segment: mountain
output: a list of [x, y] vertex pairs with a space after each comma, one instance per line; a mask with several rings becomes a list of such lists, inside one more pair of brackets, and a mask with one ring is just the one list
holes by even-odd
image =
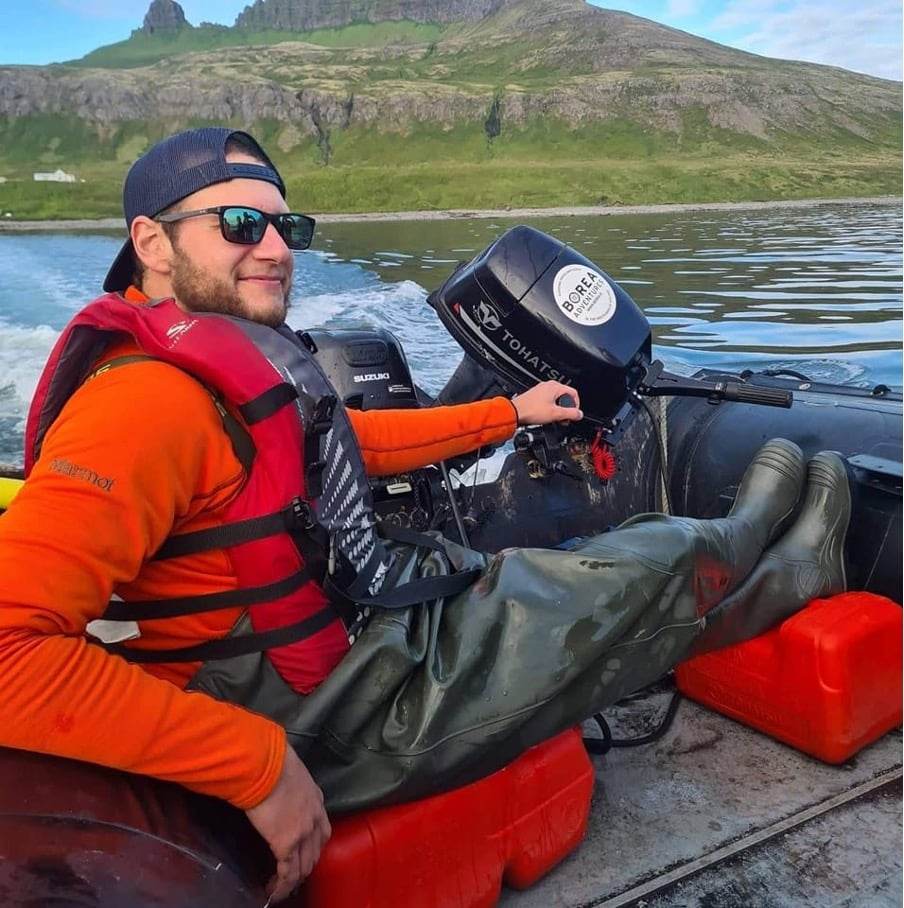
[[[234, 27], [189, 24], [176, 0], [153, 0], [143, 24], [129, 39], [66, 65], [0, 67], [0, 175], [38, 163], [45, 167], [80, 164], [120, 170], [151, 141], [182, 126], [213, 121], [244, 125], [274, 144], [295, 168], [318, 169], [316, 184], [337, 183], [322, 170], [348, 168], [345, 182], [355, 180], [355, 167], [429, 167], [438, 175], [441, 163], [527, 167], [536, 186], [541, 166], [558, 168], [560, 182], [570, 176], [588, 192], [581, 162], [596, 174], [605, 158], [621, 176], [616, 201], [653, 201], [648, 183], [663, 184], [660, 193], [730, 194], [733, 180], [745, 195], [845, 193], [882, 172], [882, 193], [900, 188], [902, 84], [819, 65], [775, 60], [732, 49], [627, 13], [602, 9], [574, 0], [257, 0], [239, 15]], [[689, 186], [677, 187], [669, 168], [679, 166], [689, 177]], [[720, 171], [719, 187], [708, 189], [709, 171]], [[772, 185], [782, 162], [792, 170]], [[366, 204], [384, 205], [372, 191]], [[613, 198], [604, 185], [597, 198]], [[733, 175], [723, 172], [731, 158]]]

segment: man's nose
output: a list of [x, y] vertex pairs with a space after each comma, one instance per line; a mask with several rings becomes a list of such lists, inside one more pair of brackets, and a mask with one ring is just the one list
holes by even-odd
[[268, 222], [263, 236], [260, 242], [256, 245], [262, 254], [271, 256], [282, 257], [289, 252], [289, 248], [280, 234], [272, 223]]

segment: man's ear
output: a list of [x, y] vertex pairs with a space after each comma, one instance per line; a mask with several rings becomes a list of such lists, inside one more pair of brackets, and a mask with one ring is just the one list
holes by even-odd
[[132, 224], [130, 234], [136, 257], [142, 262], [146, 271], [160, 275], [170, 274], [173, 249], [170, 240], [164, 230], [163, 225], [145, 216], [137, 216]]

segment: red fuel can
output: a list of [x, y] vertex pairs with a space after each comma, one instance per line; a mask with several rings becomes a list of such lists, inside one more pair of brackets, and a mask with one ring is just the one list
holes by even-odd
[[497, 903], [503, 882], [515, 888], [526, 888], [538, 880], [578, 845], [585, 835], [595, 774], [583, 744], [581, 730], [575, 728], [530, 749], [505, 768], [470, 785], [420, 801], [337, 818], [333, 823], [333, 835], [294, 904], [308, 908], [488, 908]]
[[851, 592], [824, 599], [818, 599], [774, 629], [751, 640], [688, 660], [675, 669], [678, 688], [688, 697], [830, 764], [840, 763], [902, 722], [902, 608], [890, 599], [871, 593]]

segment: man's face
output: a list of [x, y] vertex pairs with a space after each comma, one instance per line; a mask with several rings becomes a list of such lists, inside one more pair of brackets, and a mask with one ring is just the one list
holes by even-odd
[[[185, 219], [177, 224], [172, 236], [173, 253], [170, 277], [173, 294], [180, 305], [188, 311], [211, 312], [236, 316], [276, 327], [286, 319], [294, 265], [293, 255], [271, 223], [259, 244], [245, 245], [226, 242], [220, 231], [218, 217], [214, 214]], [[264, 181], [252, 179], [236, 179], [207, 187], [181, 201], [177, 209], [186, 211], [223, 205], [244, 205], [269, 213], [284, 213], [289, 210], [275, 185]], [[231, 162], [261, 163], [245, 154], [233, 152], [226, 157]]]

